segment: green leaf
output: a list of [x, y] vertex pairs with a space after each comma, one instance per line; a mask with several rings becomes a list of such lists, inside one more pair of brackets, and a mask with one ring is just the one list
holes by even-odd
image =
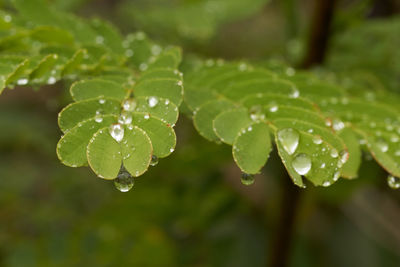
[[166, 99], [168, 99], [172, 102], [179, 107], [182, 101], [183, 91], [182, 81], [174, 79], [159, 78], [161, 79], [150, 79], [142, 80], [141, 82], [137, 83], [133, 90], [135, 96], [154, 96]]
[[252, 124], [246, 128], [245, 128], [239, 133], [234, 141], [232, 149], [233, 157], [235, 161], [239, 167], [244, 173], [253, 174], [259, 173], [261, 169], [266, 163], [268, 159], [271, 149], [271, 145], [270, 134], [268, 126], [263, 122], [261, 122]]
[[92, 169], [100, 178], [109, 179], [115, 179], [122, 165], [123, 164], [127, 171], [132, 175], [137, 177], [144, 173], [148, 168], [151, 160], [152, 152], [152, 147], [150, 139], [144, 131], [136, 127], [125, 127], [124, 132], [124, 137], [120, 143], [113, 139], [109, 132], [109, 127], [106, 127], [99, 130], [92, 138], [87, 148], [87, 156], [89, 164]]
[[117, 83], [109, 81], [98, 79], [91, 80], [87, 80], [81, 81], [75, 83], [71, 86], [70, 91], [71, 95], [75, 101], [78, 101], [90, 99], [102, 97], [107, 98], [112, 98], [121, 101], [128, 96], [128, 91], [121, 85]]
[[219, 137], [222, 142], [232, 145], [236, 137], [243, 129], [247, 128], [250, 124], [254, 123], [250, 118], [248, 110], [244, 108], [229, 110], [221, 113], [215, 118], [213, 122], [213, 126], [215, 134]]
[[97, 99], [93, 99], [76, 102], [71, 104], [67, 106], [59, 113], [58, 122], [60, 129], [65, 133], [79, 123], [88, 119], [93, 118], [97, 115], [99, 121], [102, 115], [113, 115], [118, 116], [120, 113], [120, 102], [116, 100], [108, 98], [99, 98]]
[[158, 157], [161, 158], [167, 157], [169, 155], [174, 151], [176, 143], [176, 138], [175, 133], [172, 127], [166, 123], [154, 117], [151, 117], [146, 113], [132, 112], [132, 124], [144, 130], [150, 139], [153, 147], [153, 154]]
[[342, 169], [342, 176], [348, 178], [356, 178], [358, 174], [358, 170], [361, 164], [362, 156], [361, 148], [360, 147], [359, 140], [353, 130], [347, 127], [345, 127], [345, 128], [338, 132], [338, 136], [343, 140], [347, 147], [349, 155], [349, 157], [347, 161], [344, 165]]
[[117, 121], [117, 116], [107, 115], [103, 116], [101, 121], [96, 121], [94, 118], [87, 120], [81, 122], [71, 129], [62, 137], [58, 143], [57, 148], [57, 153], [58, 157], [62, 163], [68, 166], [73, 167], [78, 167], [83, 166], [87, 164], [86, 149], [88, 145], [90, 140], [97, 131], [101, 128], [108, 126]]
[[[137, 104], [136, 111], [141, 112], [149, 113], [151, 117], [155, 117], [171, 125], [172, 126], [176, 123], [178, 119], [179, 113], [178, 107], [167, 99], [162, 98], [146, 97], [136, 97]], [[151, 100], [156, 101], [158, 102], [153, 106], [150, 105]]]
[[87, 147], [87, 159], [91, 169], [95, 172], [98, 177], [105, 179], [114, 179], [116, 178], [121, 167], [122, 161], [123, 156], [121, 152], [121, 144], [116, 141], [112, 137], [109, 132], [109, 127], [105, 127], [97, 131], [90, 140], [89, 144]]
[[207, 139], [211, 141], [218, 141], [219, 139], [215, 133], [213, 127], [213, 122], [216, 117], [221, 113], [226, 110], [232, 109], [236, 107], [232, 102], [224, 100], [213, 100], [202, 105], [194, 114], [193, 119], [194, 125], [200, 134]]

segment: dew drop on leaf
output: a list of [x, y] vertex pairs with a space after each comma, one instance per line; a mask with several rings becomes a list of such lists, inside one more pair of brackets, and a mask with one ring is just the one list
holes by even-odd
[[151, 159], [150, 165], [152, 166], [156, 166], [158, 164], [159, 160], [157, 156], [153, 155]]
[[265, 119], [265, 114], [262, 113], [262, 107], [260, 106], [254, 106], [250, 108], [250, 116], [251, 120], [256, 121], [256, 122], [261, 121]]
[[389, 175], [387, 179], [387, 182], [390, 188], [395, 189], [399, 189], [400, 187], [400, 178], [396, 177], [392, 175]]
[[334, 148], [332, 148], [330, 152], [331, 157], [333, 158], [337, 158], [338, 157], [338, 153], [336, 149]]
[[127, 111], [131, 111], [130, 112], [135, 110], [136, 106], [137, 105], [135, 100], [131, 99], [127, 99], [125, 100], [124, 101], [122, 105], [123, 109], [123, 110]]
[[292, 166], [299, 175], [305, 175], [310, 171], [311, 167], [311, 160], [309, 156], [306, 154], [303, 153], [299, 154], [294, 158], [292, 162]]
[[132, 122], [132, 118], [131, 114], [125, 111], [122, 111], [118, 119], [118, 122], [122, 124], [131, 124]]
[[384, 139], [381, 138], [377, 140], [376, 143], [376, 144], [381, 151], [383, 152], [387, 152], [389, 147], [388, 146], [388, 145]]
[[241, 178], [241, 183], [244, 185], [248, 186], [253, 184], [255, 180], [255, 179], [254, 175], [245, 173], [242, 173]]
[[101, 123], [103, 120], [103, 118], [99, 111], [96, 111], [95, 120], [97, 123]]
[[151, 96], [153, 97], [149, 97], [148, 102], [149, 107], [151, 108], [155, 107], [158, 103], [158, 98]]
[[121, 192], [127, 192], [130, 190], [131, 190], [134, 185], [134, 179], [130, 173], [122, 166], [121, 167], [121, 168], [116, 179], [114, 179], [114, 184], [116, 188], [117, 189]]
[[313, 137], [313, 142], [314, 144], [318, 144], [318, 145], [322, 143], [322, 140], [320, 136], [317, 135]]
[[290, 128], [286, 128], [278, 131], [277, 136], [285, 151], [290, 155], [292, 155], [296, 150], [298, 146], [300, 137], [299, 132], [294, 129]]
[[122, 125], [120, 124], [112, 124], [109, 128], [109, 132], [113, 139], [119, 142], [123, 139], [124, 135], [124, 129]]

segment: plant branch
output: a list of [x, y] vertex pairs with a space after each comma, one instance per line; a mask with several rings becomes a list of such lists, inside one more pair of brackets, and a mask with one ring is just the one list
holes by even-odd
[[336, 0], [314, 0], [314, 8], [310, 28], [310, 32], [308, 40], [308, 44], [306, 54], [302, 62], [299, 67], [302, 68], [309, 68], [315, 65], [318, 65], [324, 62], [331, 30], [331, 26], [333, 18], [334, 9]]

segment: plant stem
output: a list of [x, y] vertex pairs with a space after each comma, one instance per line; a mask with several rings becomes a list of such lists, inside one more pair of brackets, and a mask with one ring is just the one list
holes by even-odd
[[290, 253], [292, 245], [292, 242], [294, 238], [297, 213], [299, 209], [301, 198], [301, 189], [293, 184], [289, 176], [285, 171], [286, 175], [284, 175], [283, 180], [283, 185], [281, 205], [281, 212], [279, 220], [279, 224], [277, 229], [276, 234], [271, 245], [268, 266], [273, 267], [285, 267], [289, 266], [290, 262]]
[[310, 27], [310, 32], [307, 49], [305, 57], [299, 68], [309, 68], [315, 65], [319, 65], [324, 61], [327, 50], [333, 16], [335, 4], [336, 0], [314, 0], [314, 7], [312, 19]]

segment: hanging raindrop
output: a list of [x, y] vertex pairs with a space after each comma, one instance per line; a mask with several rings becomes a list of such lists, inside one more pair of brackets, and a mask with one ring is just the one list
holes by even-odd
[[278, 138], [284, 149], [289, 155], [292, 155], [296, 150], [298, 146], [300, 137], [299, 133], [295, 129], [289, 128], [285, 128], [280, 130], [279, 130], [277, 134]]
[[121, 166], [121, 168], [118, 174], [118, 175], [114, 181], [115, 188], [119, 190], [121, 192], [127, 192], [132, 189], [132, 188], [134, 185], [134, 179], [130, 173], [123, 167], [125, 166]]
[[151, 159], [150, 165], [152, 166], [156, 166], [158, 164], [159, 160], [157, 156], [153, 155]]
[[255, 179], [254, 175], [245, 173], [242, 173], [241, 178], [241, 183], [244, 185], [248, 186], [253, 184], [255, 180]]
[[309, 156], [306, 154], [303, 153], [299, 154], [294, 158], [292, 162], [292, 166], [299, 175], [305, 175], [310, 171], [311, 167], [311, 160]]
[[396, 177], [392, 176], [394, 175], [389, 175], [387, 179], [387, 182], [390, 188], [395, 189], [399, 189], [400, 187], [400, 178]]

